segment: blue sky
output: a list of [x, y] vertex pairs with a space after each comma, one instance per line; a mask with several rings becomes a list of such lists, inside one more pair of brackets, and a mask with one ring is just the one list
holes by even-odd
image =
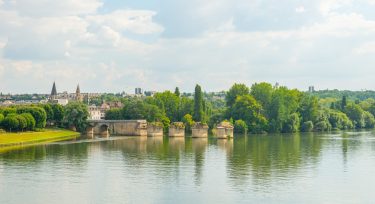
[[366, 89], [375, 89], [374, 77], [375, 31], [375, 0], [308, 0], [204, 0], [141, 0], [137, 1], [123, 0], [67, 0], [58, 2], [45, 0], [0, 0], [0, 93], [48, 93], [54, 80], [57, 84], [58, 91], [74, 91], [76, 85], [80, 82], [82, 92], [132, 92], [135, 87], [159, 91], [169, 89], [179, 86], [182, 91], [192, 92], [196, 83], [201, 84], [206, 91], [215, 91], [226, 90], [235, 82], [250, 84], [262, 81], [276, 83], [303, 90], [312, 84], [318, 89], [332, 88], [357, 90]]

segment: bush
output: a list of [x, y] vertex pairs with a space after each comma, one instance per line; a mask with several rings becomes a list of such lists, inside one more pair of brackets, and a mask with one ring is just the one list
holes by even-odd
[[20, 115], [16, 115], [15, 117], [18, 121], [18, 130], [19, 130], [23, 131], [27, 126], [28, 125], [27, 122], [26, 118]]
[[236, 120], [234, 124], [234, 132], [237, 133], [247, 133], [248, 129], [248, 127], [245, 121], [241, 120]]
[[331, 126], [329, 122], [324, 120], [325, 121], [320, 121], [315, 124], [314, 129], [316, 131], [327, 131], [331, 130]]
[[37, 107], [22, 107], [16, 110], [18, 114], [26, 113], [30, 113], [33, 117], [35, 119], [36, 123], [35, 127], [40, 128], [44, 128], [46, 125], [47, 116], [46, 112], [43, 108]]
[[0, 128], [2, 125], [2, 123], [4, 119], [5, 118], [3, 114], [0, 113]]
[[311, 121], [307, 121], [303, 123], [301, 129], [303, 132], [311, 132], [314, 128], [313, 122]]
[[11, 131], [13, 131], [18, 130], [19, 126], [19, 122], [17, 118], [15, 117], [18, 115], [14, 114], [8, 114], [3, 121], [3, 127], [8, 130]]
[[27, 125], [27, 129], [30, 130], [34, 130], [35, 128], [36, 122], [32, 115], [29, 113], [24, 113], [20, 115], [22, 116], [26, 119]]

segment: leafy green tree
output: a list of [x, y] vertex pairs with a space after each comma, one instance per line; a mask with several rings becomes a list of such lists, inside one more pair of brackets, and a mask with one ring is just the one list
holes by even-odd
[[54, 116], [53, 120], [57, 125], [61, 125], [64, 115], [64, 109], [62, 105], [58, 104], [52, 104], [51, 107], [53, 112], [53, 116]]
[[314, 130], [317, 131], [328, 131], [332, 129], [331, 123], [329, 121], [329, 113], [326, 111], [322, 110], [319, 114], [319, 115], [315, 124], [314, 125]]
[[79, 131], [84, 131], [86, 127], [86, 122], [88, 118], [89, 114], [88, 111], [88, 107], [84, 103], [78, 102], [70, 102], [65, 106], [65, 110], [63, 122], [67, 128], [75, 129]]
[[328, 119], [333, 129], [339, 130], [344, 129], [349, 129], [353, 128], [353, 124], [351, 120], [348, 118], [346, 114], [341, 112], [337, 110], [330, 110], [329, 113], [329, 119]]
[[284, 125], [283, 123], [283, 130], [281, 131], [286, 132], [298, 132], [300, 128], [300, 119], [298, 114], [296, 113], [294, 113], [290, 115], [286, 121]]
[[105, 115], [105, 119], [108, 120], [119, 120], [123, 119], [122, 114], [122, 112], [120, 108], [115, 108], [111, 109], [107, 111], [106, 111]]
[[18, 130], [19, 126], [19, 122], [17, 118], [15, 117], [18, 115], [14, 114], [8, 114], [3, 121], [3, 123], [2, 123], [4, 128], [11, 132], [13, 129], [13, 131]]
[[235, 83], [229, 90], [226, 94], [226, 96], [225, 98], [227, 107], [232, 107], [236, 101], [236, 100], [238, 96], [242, 96], [250, 94], [250, 89], [244, 84], [239, 84]]
[[347, 97], [345, 95], [342, 97], [341, 104], [341, 110], [345, 110], [345, 108], [347, 105]]
[[299, 112], [301, 116], [302, 120], [302, 122], [311, 121], [316, 121], [317, 118], [319, 113], [319, 109], [318, 98], [314, 96], [309, 96], [311, 95], [304, 94], [300, 103]]
[[[179, 111], [179, 102], [180, 100], [178, 96], [169, 91], [165, 91], [165, 92], [155, 94], [154, 97], [155, 100], [161, 102], [162, 106], [159, 105], [159, 107], [159, 108], [164, 109], [166, 116], [172, 120], [173, 121], [178, 121], [180, 120]], [[154, 105], [158, 105], [158, 104], [152, 104]]]
[[245, 121], [241, 120], [236, 120], [234, 124], [234, 132], [237, 133], [247, 133], [248, 129], [248, 127]]
[[39, 107], [33, 106], [24, 106], [26, 107], [21, 107], [17, 109], [17, 113], [20, 114], [25, 113], [29, 113], [32, 115], [36, 122], [36, 128], [43, 128], [47, 125], [46, 124], [47, 115], [44, 109]]
[[353, 124], [355, 128], [364, 128], [366, 124], [365, 125], [364, 112], [362, 109], [359, 105], [352, 103], [350, 103], [345, 106], [345, 111], [346, 115], [350, 118], [351, 121], [353, 121]]
[[314, 125], [312, 121], [307, 121], [303, 123], [301, 127], [301, 131], [305, 132], [309, 132], [313, 131], [314, 127]]
[[0, 110], [0, 114], [1, 112], [4, 116], [5, 117], [9, 114], [13, 114], [17, 113], [17, 112], [16, 108], [6, 107], [8, 108], [1, 108]]
[[191, 129], [195, 122], [194, 122], [193, 118], [190, 114], [186, 114], [182, 119], [182, 121], [184, 124], [186, 128], [187, 133], [188, 132], [191, 132]]
[[[263, 82], [261, 83], [256, 83], [251, 86], [251, 95], [262, 105], [263, 109], [268, 109], [272, 99], [273, 89], [272, 85], [268, 83]], [[265, 112], [263, 112], [263, 114], [268, 114]]]
[[254, 98], [253, 96], [249, 95], [246, 95], [242, 96], [238, 96], [232, 108], [231, 109], [231, 116], [235, 120], [241, 120], [239, 119], [246, 121], [247, 124], [251, 132], [261, 132], [267, 129], [266, 127], [268, 122], [266, 118], [261, 114], [260, 115], [261, 106]]
[[26, 127], [27, 129], [28, 122], [27, 124], [27, 119], [21, 115], [16, 115], [15, 117], [18, 121], [18, 130], [19, 130], [23, 131]]
[[202, 91], [200, 86], [198, 85], [197, 84], [195, 88], [194, 101], [194, 111], [193, 118], [195, 121], [206, 122], [202, 120], [205, 118], [204, 117], [203, 97]]
[[54, 119], [54, 113], [52, 108], [50, 104], [43, 104], [38, 106], [42, 108], [45, 110], [47, 118], [46, 117], [46, 122], [47, 120], [50, 124]]
[[363, 115], [364, 113], [365, 128], [374, 128], [375, 124], [375, 120], [374, 116], [369, 112], [365, 111], [364, 111]]
[[27, 127], [25, 127], [29, 130], [34, 130], [35, 128], [36, 122], [32, 115], [29, 113], [24, 113], [20, 115], [25, 118], [27, 123]]
[[5, 117], [4, 116], [1, 112], [0, 115], [0, 128], [2, 125], [2, 123]]

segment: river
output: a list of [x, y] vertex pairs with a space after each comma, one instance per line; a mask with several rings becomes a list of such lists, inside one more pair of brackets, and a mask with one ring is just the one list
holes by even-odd
[[29, 147], [0, 154], [0, 204], [22, 203], [32, 204], [41, 203], [144, 203], [271, 203], [375, 203], [375, 132], [369, 131], [355, 132], [283, 134], [237, 136], [232, 140], [179, 138], [115, 137], [91, 140], [83, 139]]

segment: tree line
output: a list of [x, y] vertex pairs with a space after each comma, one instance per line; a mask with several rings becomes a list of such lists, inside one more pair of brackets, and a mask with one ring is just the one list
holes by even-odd
[[256, 83], [249, 87], [244, 84], [235, 84], [227, 91], [222, 93], [225, 97], [224, 99], [216, 98], [211, 94], [203, 92], [200, 86], [196, 85], [194, 94], [180, 94], [178, 87], [174, 92], [168, 91], [157, 93], [152, 97], [138, 98], [132, 98], [120, 99], [124, 103], [124, 107], [120, 109], [111, 109], [106, 114], [106, 119], [116, 120], [117, 119], [145, 119], [150, 122], [162, 122], [167, 130], [170, 123], [180, 121], [184, 122], [188, 130], [196, 122], [200, 122], [208, 124], [210, 128], [214, 128], [219, 122], [228, 121], [233, 124], [236, 132], [248, 132], [256, 133], [299, 132], [341, 130], [359, 128], [373, 128], [375, 124], [374, 113], [375, 115], [375, 99], [360, 100], [351, 101], [345, 95], [340, 99], [327, 100], [306, 92], [302, 92], [296, 89], [290, 89], [284, 86], [276, 87], [264, 82], [260, 83]]
[[46, 126], [53, 127], [60, 127], [74, 129], [81, 131], [85, 130], [85, 124], [87, 119], [89, 115], [87, 106], [84, 103], [73, 102], [64, 107], [58, 104], [44, 104], [21, 106], [0, 107], [0, 128], [10, 132], [27, 131], [36, 131], [45, 128]]

